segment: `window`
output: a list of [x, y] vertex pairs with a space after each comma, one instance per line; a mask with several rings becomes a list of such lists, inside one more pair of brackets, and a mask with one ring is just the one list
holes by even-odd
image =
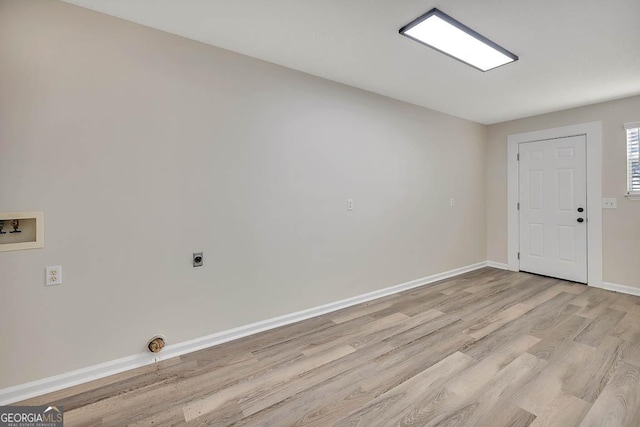
[[627, 136], [627, 194], [629, 198], [640, 199], [640, 122], [635, 122], [631, 123], [625, 123], [625, 127]]

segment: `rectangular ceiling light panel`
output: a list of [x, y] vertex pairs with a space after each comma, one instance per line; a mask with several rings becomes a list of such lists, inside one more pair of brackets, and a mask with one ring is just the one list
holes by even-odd
[[435, 8], [400, 29], [401, 34], [435, 49], [482, 71], [486, 71], [517, 60], [518, 57]]

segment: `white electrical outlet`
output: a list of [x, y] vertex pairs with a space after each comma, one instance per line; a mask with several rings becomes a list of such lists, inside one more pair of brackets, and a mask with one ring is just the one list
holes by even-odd
[[455, 200], [456, 199], [452, 198], [450, 200], [450, 207], [454, 207], [455, 205]]
[[353, 203], [353, 199], [347, 199], [347, 210], [349, 211], [353, 211], [354, 208]]
[[45, 281], [45, 285], [48, 286], [58, 285], [62, 284], [62, 279], [61, 266], [51, 266], [46, 268]]
[[617, 198], [603, 198], [603, 208], [606, 209], [617, 209]]

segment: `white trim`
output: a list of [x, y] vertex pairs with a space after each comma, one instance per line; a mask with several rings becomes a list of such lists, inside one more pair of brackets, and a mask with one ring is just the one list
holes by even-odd
[[176, 344], [165, 346], [161, 354], [142, 353], [84, 368], [43, 379], [7, 388], [0, 390], [0, 405], [5, 405], [45, 394], [129, 370], [217, 345], [271, 329], [297, 322], [404, 291], [479, 269], [488, 266], [487, 261], [474, 264], [404, 283], [339, 301], [254, 323]]
[[607, 282], [603, 282], [602, 287], [604, 289], [631, 295], [640, 296], [640, 288], [623, 285]]
[[491, 261], [487, 261], [486, 264], [487, 267], [490, 267], [498, 269], [506, 270], [510, 270], [509, 265], [507, 264]]
[[66, 388], [102, 378], [132, 369], [148, 365], [156, 361], [155, 357], [149, 353], [142, 353], [106, 362], [35, 381], [3, 389], [0, 390], [0, 406], [6, 405]]
[[602, 126], [600, 121], [582, 124], [525, 133], [509, 135], [507, 151], [508, 158], [508, 265], [510, 270], [519, 272], [519, 261], [517, 257], [519, 246], [519, 230], [517, 205], [518, 199], [518, 164], [517, 160], [518, 144], [523, 143], [580, 135], [586, 135], [587, 157], [587, 211], [589, 216], [587, 222], [588, 244], [588, 285], [601, 288], [603, 279], [602, 260]]
[[640, 128], [640, 122], [627, 122], [629, 123], [624, 123], [624, 128], [627, 130], [631, 129], [635, 129]]

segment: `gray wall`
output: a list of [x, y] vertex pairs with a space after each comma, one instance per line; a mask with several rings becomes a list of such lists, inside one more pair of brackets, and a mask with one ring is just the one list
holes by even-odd
[[[47, 246], [40, 250], [0, 253], [0, 388], [50, 376], [141, 352], [148, 337], [161, 332], [175, 343], [390, 286], [486, 260], [485, 164], [486, 128], [480, 125], [331, 82], [59, 2], [0, 0], [0, 211], [44, 210]], [[44, 288], [44, 267], [63, 265], [63, 286]], [[205, 251], [205, 268], [191, 268], [191, 252]], [[354, 198], [355, 211], [346, 211], [346, 198]], [[456, 197], [456, 207], [449, 207], [449, 198]]]
[[630, 200], [625, 197], [626, 189], [626, 134], [622, 123], [640, 120], [640, 95], [619, 100], [496, 124], [488, 127], [487, 173], [487, 255], [489, 260], [507, 263], [507, 139], [508, 135], [601, 120], [603, 136], [602, 161], [603, 179], [602, 183], [603, 197], [617, 197], [619, 207], [615, 210], [603, 209], [603, 273], [604, 281], [627, 286], [640, 287], [640, 275], [638, 275], [638, 263], [640, 259], [640, 202]]

